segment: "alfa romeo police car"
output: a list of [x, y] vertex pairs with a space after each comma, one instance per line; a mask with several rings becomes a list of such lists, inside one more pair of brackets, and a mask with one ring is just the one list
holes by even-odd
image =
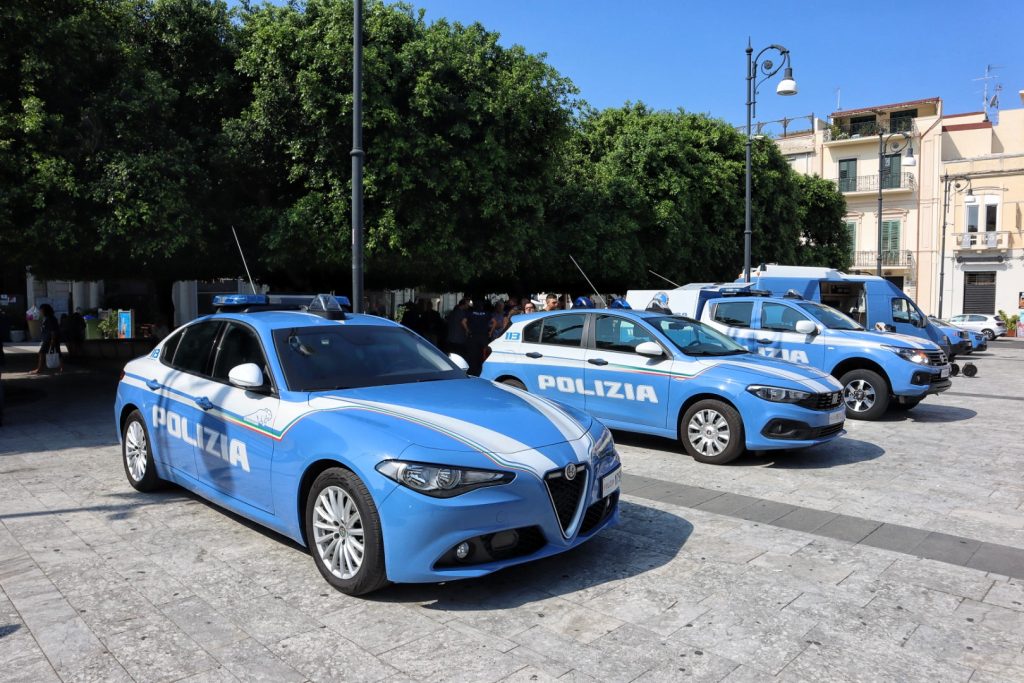
[[149, 355], [126, 364], [113, 408], [128, 482], [139, 491], [153, 490], [162, 480], [173, 482], [309, 547], [320, 573], [336, 588], [350, 594], [367, 594], [388, 582], [433, 582], [476, 576], [575, 547], [617, 521], [620, 462], [608, 429], [581, 411], [467, 375], [464, 369], [406, 328], [377, 316], [345, 315], [329, 298], [320, 297], [319, 313], [267, 309], [259, 297], [236, 295], [220, 300], [236, 309], [201, 318], [173, 332]]
[[747, 448], [755, 450], [792, 449], [814, 446], [842, 436], [845, 416], [839, 382], [821, 371], [755, 355], [717, 331], [695, 320], [663, 313], [622, 310], [574, 310], [517, 316], [505, 334], [493, 342], [481, 376], [585, 410], [612, 428], [680, 439], [686, 451], [698, 461], [717, 464], [729, 463]]

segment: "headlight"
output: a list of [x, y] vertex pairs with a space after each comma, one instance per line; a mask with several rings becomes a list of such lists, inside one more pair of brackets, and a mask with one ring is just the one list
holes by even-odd
[[594, 444], [591, 451], [591, 457], [596, 460], [601, 458], [608, 454], [609, 449], [614, 454], [614, 444], [610, 430], [604, 428], [600, 436]]
[[515, 477], [513, 473], [471, 469], [441, 465], [435, 465], [397, 460], [386, 460], [376, 466], [377, 471], [396, 482], [409, 488], [429, 496], [443, 498], [450, 498], [478, 488], [508, 483]]
[[929, 360], [927, 355], [923, 350], [900, 347], [892, 346], [885, 346], [885, 348], [895, 353], [902, 358], [910, 362], [925, 365], [929, 365]]
[[747, 391], [761, 398], [772, 402], [795, 403], [808, 398], [812, 395], [810, 392], [760, 385], [752, 385], [747, 387]]

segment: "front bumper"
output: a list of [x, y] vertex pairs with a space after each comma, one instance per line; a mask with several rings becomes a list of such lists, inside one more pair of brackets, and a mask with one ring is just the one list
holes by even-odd
[[[619, 518], [618, 491], [604, 498], [600, 497], [600, 479], [610, 472], [599, 465], [586, 467], [586, 480], [578, 515], [565, 534], [545, 482], [535, 475], [520, 472], [510, 484], [479, 489], [448, 499], [432, 498], [399, 485], [381, 505], [379, 511], [384, 539], [386, 572], [389, 580], [402, 583], [437, 582], [482, 576], [504, 568], [567, 551], [585, 542], [607, 527], [616, 524]], [[457, 558], [453, 550], [464, 541], [470, 545], [470, 552], [463, 562]]]
[[951, 360], [957, 355], [966, 353], [971, 350], [971, 344], [969, 340], [961, 340], [951, 346], [951, 351], [948, 355]]
[[898, 369], [890, 368], [888, 373], [892, 392], [896, 397], [921, 398], [928, 395], [940, 393], [947, 390], [952, 384], [949, 378], [950, 374], [947, 370], [945, 379], [941, 376], [944, 367], [948, 370], [948, 366], [923, 366], [904, 362], [902, 367]]
[[[746, 447], [750, 450], [769, 450], [805, 448], [829, 442], [844, 435], [845, 405], [832, 410], [813, 410], [794, 404], [769, 402], [751, 395], [748, 400], [738, 401], [738, 408], [743, 418], [746, 437]], [[830, 417], [834, 414], [843, 416], [839, 418]]]

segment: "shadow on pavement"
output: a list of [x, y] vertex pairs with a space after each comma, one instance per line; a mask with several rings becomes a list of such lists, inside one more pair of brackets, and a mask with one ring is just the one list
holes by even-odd
[[915, 422], [928, 423], [951, 422], [968, 420], [976, 416], [977, 412], [971, 409], [952, 406], [922, 403], [916, 407], [908, 410], [890, 409], [879, 422]]
[[873, 443], [850, 438], [846, 436], [829, 443], [805, 449], [772, 451], [763, 451], [756, 453], [748, 452], [729, 464], [735, 466], [743, 466], [766, 467], [778, 469], [824, 469], [877, 459], [885, 454], [885, 450]]

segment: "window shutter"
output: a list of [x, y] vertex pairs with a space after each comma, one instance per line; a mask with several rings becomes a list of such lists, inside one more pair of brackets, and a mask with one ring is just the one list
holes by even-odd
[[900, 247], [900, 221], [884, 221], [882, 224], [882, 248], [884, 253], [894, 253], [899, 251]]

